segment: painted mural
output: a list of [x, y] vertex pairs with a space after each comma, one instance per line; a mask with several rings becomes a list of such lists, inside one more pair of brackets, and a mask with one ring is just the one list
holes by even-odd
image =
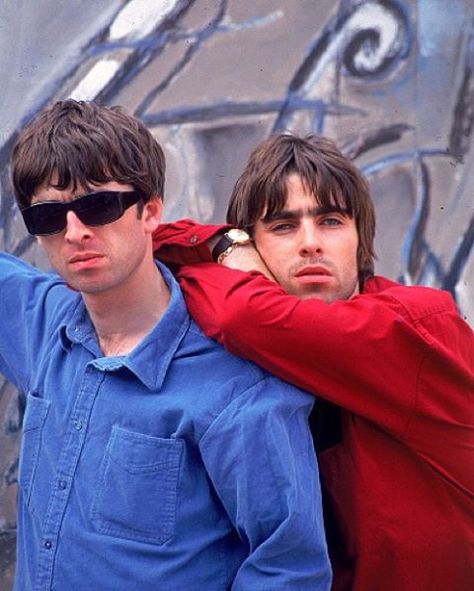
[[[0, 247], [45, 268], [46, 262], [18, 216], [9, 182], [9, 154], [20, 125], [49, 102], [67, 97], [119, 104], [143, 120], [158, 138], [167, 153], [166, 219], [190, 217], [215, 222], [224, 220], [228, 196], [251, 148], [273, 131], [318, 132], [335, 139], [344, 152], [353, 158], [369, 179], [377, 210], [377, 271], [407, 284], [425, 284], [450, 290], [467, 320], [474, 324], [474, 142], [474, 6], [470, 0], [137, 0], [22, 1], [0, 3], [0, 76], [2, 85], [0, 131]], [[0, 381], [0, 590], [9, 590], [13, 566], [18, 449], [23, 399], [7, 383]]]

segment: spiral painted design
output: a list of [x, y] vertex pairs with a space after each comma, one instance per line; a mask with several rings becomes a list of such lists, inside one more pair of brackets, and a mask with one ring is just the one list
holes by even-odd
[[391, 70], [392, 65], [408, 54], [411, 43], [411, 36], [408, 18], [399, 5], [390, 0], [381, 0], [377, 1], [369, 0], [358, 5], [346, 21], [343, 27], [342, 32], [346, 42], [342, 54], [342, 64], [349, 75], [360, 78], [378, 77]]

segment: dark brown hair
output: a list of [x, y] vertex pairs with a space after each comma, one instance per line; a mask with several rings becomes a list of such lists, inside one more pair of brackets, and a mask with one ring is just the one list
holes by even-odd
[[375, 213], [367, 182], [355, 165], [338, 150], [334, 142], [324, 137], [313, 134], [302, 137], [290, 134], [280, 134], [272, 136], [260, 143], [252, 153], [242, 173], [234, 186], [227, 213], [227, 222], [238, 227], [247, 229], [251, 233], [256, 222], [260, 219], [270, 217], [284, 208], [287, 197], [287, 180], [289, 175], [296, 173], [301, 177], [303, 183], [323, 208], [335, 208], [355, 219], [359, 240], [357, 256], [360, 283], [373, 274], [375, 254], [374, 249], [375, 225]]
[[164, 196], [165, 158], [161, 147], [144, 125], [136, 118], [127, 114], [119, 107], [105, 107], [94, 103], [69, 99], [54, 103], [30, 121], [20, 134], [13, 149], [11, 163], [13, 188], [20, 209], [30, 205], [32, 197], [38, 188], [44, 184], [51, 185], [54, 176], [54, 187], [63, 190], [71, 186], [75, 191], [78, 185], [87, 187], [113, 181], [131, 185], [142, 194], [143, 201], [147, 201], [153, 196]]

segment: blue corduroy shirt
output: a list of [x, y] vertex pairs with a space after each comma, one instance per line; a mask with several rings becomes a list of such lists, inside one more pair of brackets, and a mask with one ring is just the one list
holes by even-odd
[[44, 273], [9, 255], [0, 255], [0, 371], [27, 396], [19, 473], [18, 538], [15, 591], [114, 591], [321, 590], [330, 589], [331, 575], [324, 534], [318, 473], [307, 418], [315, 398], [273, 377], [252, 364], [232, 356], [201, 332], [188, 315], [179, 287], [165, 266], [159, 266], [171, 290], [171, 301], [162, 319], [128, 356], [104, 357], [98, 346], [95, 332], [80, 294], [69, 289], [57, 275]]

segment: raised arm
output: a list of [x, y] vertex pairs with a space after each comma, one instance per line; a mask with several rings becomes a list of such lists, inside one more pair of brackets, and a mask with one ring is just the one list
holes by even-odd
[[[176, 266], [188, 265], [209, 262], [213, 262], [212, 255], [212, 250], [221, 236], [229, 226], [221, 225], [203, 225], [189, 219], [184, 219], [171, 223], [161, 224], [153, 236], [154, 253], [156, 257], [166, 263]], [[231, 254], [225, 258], [223, 264], [228, 267], [246, 271], [258, 271], [273, 280], [273, 277], [258, 252], [253, 243], [234, 249]]]
[[271, 377], [264, 379], [234, 400], [214, 422], [201, 440], [200, 447], [207, 470], [217, 493], [241, 539], [248, 548], [248, 553], [239, 570], [232, 587], [233, 591], [306, 591], [330, 590], [330, 569], [325, 540], [317, 466], [307, 419], [314, 401], [311, 397]]
[[[432, 417], [433, 407], [423, 393], [429, 391], [440, 396], [444, 390], [458, 392], [457, 399], [448, 409], [453, 421], [462, 421], [465, 399], [472, 390], [472, 371], [474, 344], [472, 331], [460, 317], [451, 296], [443, 291], [420, 287], [407, 288], [382, 278], [369, 278], [364, 287], [364, 293], [351, 299], [327, 304], [317, 299], [301, 300], [288, 294], [277, 284], [267, 279], [260, 273], [247, 273], [208, 263], [192, 266], [182, 266], [178, 275], [192, 315], [208, 334], [221, 342], [232, 352], [253, 361], [278, 376], [376, 423], [397, 435], [404, 434], [415, 411], [421, 416]], [[205, 244], [213, 235], [208, 226], [193, 225], [180, 235], [181, 251], [191, 250], [191, 237], [196, 236], [194, 243]], [[168, 248], [172, 248], [173, 239], [168, 235]], [[231, 264], [234, 250], [225, 262]], [[433, 421], [430, 426], [434, 433], [437, 425]]]
[[[460, 400], [472, 385], [472, 332], [459, 316], [449, 294], [426, 288], [401, 288], [385, 280], [371, 279], [366, 292], [347, 301], [339, 301], [328, 304], [316, 299], [302, 300], [287, 294], [278, 285], [259, 274], [244, 273], [213, 264], [205, 264], [194, 267], [182, 267], [179, 276], [191, 313], [210, 336], [218, 339], [233, 353], [250, 359], [282, 378], [377, 423], [396, 434], [404, 433], [420, 397], [420, 388], [435, 388], [438, 392], [447, 379], [456, 384]], [[424, 303], [418, 310], [410, 299]], [[429, 413], [431, 409], [418, 407], [417, 412]], [[397, 299], [403, 289], [404, 302]], [[380, 290], [380, 282], [387, 288]]]
[[[20, 390], [25, 392], [29, 389], [28, 377], [38, 364], [37, 353], [41, 342], [50, 338], [57, 338], [48, 334], [45, 325], [45, 319], [49, 314], [58, 321], [68, 308], [75, 297], [72, 291], [67, 288], [58, 276], [45, 274], [23, 261], [6, 253], [0, 253], [0, 373]], [[57, 296], [66, 291], [72, 294], [70, 299]]]

